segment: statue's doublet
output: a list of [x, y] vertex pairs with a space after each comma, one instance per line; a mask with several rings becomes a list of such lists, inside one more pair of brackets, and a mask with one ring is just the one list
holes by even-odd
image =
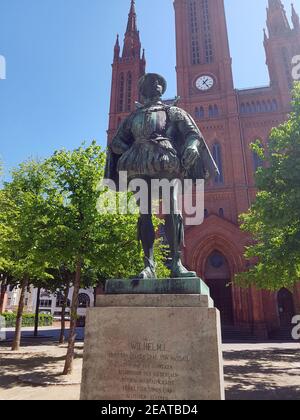
[[154, 106], [147, 108], [142, 108], [134, 113], [131, 119], [131, 131], [135, 141], [139, 141], [148, 140], [157, 137], [157, 135], [166, 136], [167, 126], [167, 113], [165, 107], [161, 106]]
[[118, 171], [127, 171], [129, 178], [142, 177], [147, 176], [153, 178], [161, 177], [174, 178], [182, 176], [182, 168], [179, 154], [172, 135], [172, 130], [173, 124], [169, 117], [168, 108], [162, 104], [141, 108], [131, 115], [125, 124], [123, 135], [123, 140], [127, 141], [132, 140], [132, 147], [120, 157], [117, 167]]
[[[116, 180], [116, 172], [127, 171], [129, 178], [142, 177], [146, 176], [154, 178], [165, 177], [173, 179], [178, 177], [196, 179], [208, 178], [209, 174], [216, 171], [216, 167], [201, 133], [191, 116], [183, 110], [174, 106], [168, 106], [162, 103], [152, 105], [139, 108], [124, 120], [110, 146], [110, 152], [108, 157], [105, 177]], [[186, 147], [196, 142], [199, 150], [199, 158], [189, 172], [184, 169], [181, 162], [182, 155]]]

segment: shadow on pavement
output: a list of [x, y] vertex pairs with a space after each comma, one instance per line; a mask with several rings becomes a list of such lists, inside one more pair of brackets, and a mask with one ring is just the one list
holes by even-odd
[[300, 400], [300, 376], [299, 351], [295, 350], [281, 349], [275, 349], [261, 350], [224, 351], [225, 369], [225, 379], [227, 383], [226, 396], [227, 400]]

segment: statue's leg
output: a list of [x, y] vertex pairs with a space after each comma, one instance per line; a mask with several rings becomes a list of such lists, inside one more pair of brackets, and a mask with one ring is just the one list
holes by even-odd
[[188, 278], [195, 277], [198, 275], [196, 273], [188, 270], [183, 266], [182, 261], [182, 254], [181, 250], [184, 243], [184, 226], [182, 214], [180, 213], [178, 205], [178, 191], [175, 186], [172, 190], [171, 197], [170, 214], [165, 216], [165, 233], [170, 247], [172, 260], [171, 270], [171, 274], [173, 278]]
[[144, 253], [144, 263], [145, 267], [143, 271], [138, 275], [138, 278], [147, 279], [151, 279], [156, 278], [154, 256], [155, 230], [153, 224], [151, 210], [151, 180], [148, 180], [148, 214], [140, 214], [138, 225], [138, 240], [141, 241]]
[[150, 213], [149, 215], [141, 214], [139, 219], [138, 226], [138, 239], [141, 241], [144, 253], [144, 259], [145, 267], [143, 271], [139, 274], [138, 278], [156, 278], [154, 258], [154, 250], [155, 236], [155, 232], [152, 220], [152, 216]]

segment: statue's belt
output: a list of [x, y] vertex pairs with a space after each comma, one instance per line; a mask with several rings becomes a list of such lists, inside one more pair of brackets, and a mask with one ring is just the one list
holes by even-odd
[[153, 143], [161, 145], [163, 147], [169, 148], [170, 149], [174, 149], [173, 145], [172, 144], [172, 140], [168, 138], [164, 137], [154, 137], [150, 138], [143, 138], [135, 141], [135, 144], [142, 144], [144, 145], [148, 143]]

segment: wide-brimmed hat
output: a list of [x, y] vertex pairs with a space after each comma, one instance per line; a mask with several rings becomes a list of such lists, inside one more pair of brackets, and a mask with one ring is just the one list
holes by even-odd
[[143, 96], [143, 91], [146, 84], [147, 83], [151, 80], [158, 80], [162, 87], [163, 87], [163, 91], [162, 94], [164, 94], [166, 92], [167, 88], [167, 83], [164, 77], [158, 74], [154, 73], [148, 73], [141, 77], [140, 81], [139, 79], [138, 87], [140, 92]]

